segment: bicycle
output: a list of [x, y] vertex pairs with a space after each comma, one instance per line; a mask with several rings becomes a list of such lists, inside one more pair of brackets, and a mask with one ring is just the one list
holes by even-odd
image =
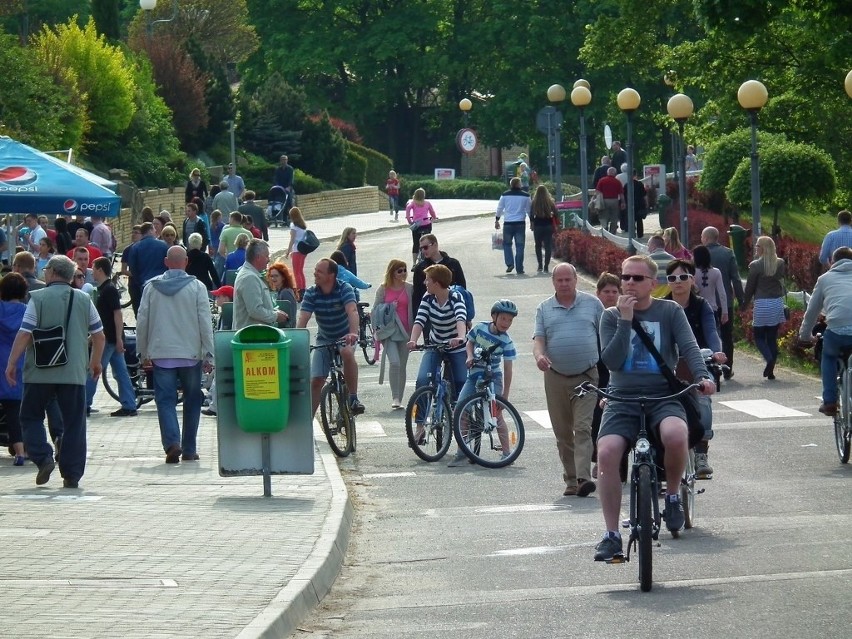
[[477, 346], [474, 350], [474, 360], [485, 367], [481, 377], [476, 381], [476, 392], [468, 397], [460, 404], [456, 405], [453, 417], [454, 435], [459, 447], [471, 461], [487, 468], [499, 468], [512, 464], [519, 456], [523, 448], [525, 440], [525, 432], [522, 419], [514, 406], [505, 398], [496, 394], [494, 375], [491, 364], [494, 351], [499, 344], [486, 349]]
[[129, 286], [129, 275], [122, 272], [121, 251], [113, 252], [111, 263], [113, 275], [111, 279], [119, 294], [122, 308], [127, 308], [131, 306], [131, 302]]
[[435, 351], [442, 354], [440, 363], [434, 370], [427, 373], [427, 383], [415, 389], [408, 402], [405, 413], [405, 425], [409, 446], [420, 459], [429, 462], [438, 461], [445, 455], [451, 443], [453, 399], [452, 375], [449, 362], [445, 356], [450, 347], [446, 344], [431, 343], [414, 347], [414, 351]]
[[[155, 399], [153, 377], [153, 369], [144, 368], [136, 352], [136, 327], [124, 326], [123, 341], [125, 349], [124, 356], [131, 382], [134, 390], [137, 409]], [[115, 401], [120, 402], [120, 398], [118, 390], [118, 383], [112, 376], [112, 369], [108, 365], [102, 373], [101, 378], [105, 390]], [[178, 403], [183, 402], [183, 391], [178, 387]]]
[[331, 343], [311, 346], [309, 350], [325, 349], [329, 352], [331, 359], [330, 377], [322, 388], [320, 398], [321, 426], [328, 442], [334, 453], [340, 457], [347, 457], [356, 450], [356, 436], [355, 417], [350, 406], [348, 388], [344, 377], [342, 357], [339, 349], [346, 345], [346, 341], [342, 339]]
[[368, 365], [374, 365], [378, 360], [380, 356], [381, 345], [380, 341], [375, 338], [370, 313], [365, 310], [370, 304], [366, 302], [358, 302], [357, 304], [359, 319], [358, 343], [361, 348]]
[[852, 443], [852, 408], [850, 394], [852, 387], [852, 347], [846, 347], [841, 349], [837, 362], [837, 377], [838, 395], [837, 408], [833, 420], [836, 447], [841, 463], [845, 464], [849, 462]]
[[[634, 546], [639, 556], [639, 578], [641, 591], [648, 592], [652, 587], [652, 541], [658, 539], [661, 526], [661, 516], [658, 499], [660, 483], [655, 451], [651, 443], [646, 423], [646, 404], [678, 399], [686, 393], [698, 388], [700, 384], [694, 383], [671, 395], [652, 397], [631, 397], [617, 396], [594, 386], [591, 382], [585, 382], [574, 389], [580, 397], [591, 391], [601, 398], [615, 402], [638, 403], [640, 407], [640, 427], [633, 449], [633, 460], [630, 482], [630, 503], [629, 518], [621, 526], [630, 529], [626, 555], [615, 555], [608, 563], [621, 563], [629, 560]], [[691, 528], [694, 524], [694, 496], [703, 491], [694, 491], [695, 476], [693, 455], [689, 455], [680, 490], [685, 519], [685, 527]], [[679, 531], [671, 531], [674, 538], [679, 537]]]

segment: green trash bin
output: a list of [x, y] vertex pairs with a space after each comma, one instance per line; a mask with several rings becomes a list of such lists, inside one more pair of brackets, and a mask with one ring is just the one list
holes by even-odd
[[745, 240], [749, 232], [743, 227], [739, 225], [733, 224], [729, 226], [728, 233], [730, 240], [730, 246], [734, 253], [739, 267], [747, 265], [746, 257]]
[[282, 330], [266, 325], [251, 325], [237, 331], [231, 341], [234, 369], [235, 406], [238, 425], [244, 432], [261, 433], [276, 433], [284, 429], [289, 420], [290, 400], [290, 340]]
[[659, 224], [660, 229], [664, 229], [668, 227], [667, 220], [667, 216], [669, 208], [673, 199], [664, 193], [662, 193], [658, 196], [657, 205]]

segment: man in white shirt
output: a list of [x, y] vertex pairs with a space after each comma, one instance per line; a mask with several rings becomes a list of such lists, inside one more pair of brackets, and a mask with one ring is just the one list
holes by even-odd
[[[510, 180], [510, 189], [502, 194], [497, 206], [495, 225], [495, 230], [500, 230], [500, 217], [506, 214], [503, 229], [503, 244], [506, 273], [511, 273], [514, 268], [519, 276], [524, 274], [524, 268], [523, 264], [526, 227], [531, 208], [531, 201], [528, 193], [522, 190], [522, 178], [516, 177]], [[513, 256], [512, 244], [514, 240], [515, 252]]]
[[30, 230], [30, 231], [26, 238], [26, 248], [36, 256], [39, 252], [39, 244], [41, 240], [46, 237], [46, 233], [38, 223], [37, 215], [33, 214], [27, 214], [25, 217], [25, 224]]

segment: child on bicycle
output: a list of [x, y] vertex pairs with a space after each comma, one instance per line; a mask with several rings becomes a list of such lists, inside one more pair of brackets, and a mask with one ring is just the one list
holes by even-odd
[[[480, 322], [473, 326], [467, 335], [466, 349], [467, 353], [466, 364], [469, 370], [468, 377], [458, 396], [457, 405], [461, 406], [465, 399], [476, 392], [476, 383], [484, 372], [484, 364], [474, 358], [474, 351], [478, 347], [484, 350], [494, 348], [491, 363], [494, 379], [495, 393], [507, 399], [511, 387], [513, 363], [517, 356], [515, 345], [507, 333], [518, 313], [515, 303], [507, 299], [500, 299], [491, 306], [491, 322]], [[505, 457], [511, 453], [505, 426], [498, 423], [498, 432]], [[469, 461], [460, 448], [447, 466], [456, 467]], [[500, 372], [501, 359], [503, 363], [503, 373]]]

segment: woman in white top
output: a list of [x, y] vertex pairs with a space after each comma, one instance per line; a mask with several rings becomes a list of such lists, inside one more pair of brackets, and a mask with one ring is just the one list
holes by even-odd
[[709, 249], [705, 246], [700, 245], [693, 248], [693, 257], [696, 270], [695, 277], [695, 284], [701, 297], [705, 299], [713, 310], [716, 317], [717, 329], [719, 329], [721, 324], [726, 324], [729, 320], [727, 313], [728, 306], [726, 294], [720, 270], [711, 266], [711, 257]]
[[304, 267], [306, 255], [298, 251], [298, 244], [304, 239], [307, 228], [306, 224], [299, 208], [293, 206], [290, 211], [290, 217], [291, 221], [290, 228], [290, 242], [288, 247], [285, 252], [285, 258], [292, 258], [293, 272], [296, 282], [297, 287], [301, 296], [306, 288], [306, 281], [304, 273]]

